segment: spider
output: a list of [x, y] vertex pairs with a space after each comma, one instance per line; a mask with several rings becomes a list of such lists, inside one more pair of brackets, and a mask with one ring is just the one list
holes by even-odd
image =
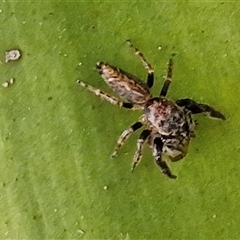
[[192, 118], [192, 114], [203, 113], [211, 117], [225, 120], [224, 115], [210, 106], [205, 104], [195, 102], [194, 100], [187, 98], [174, 101], [166, 98], [169, 86], [172, 81], [173, 57], [169, 59], [166, 76], [162, 87], [158, 97], [152, 97], [150, 90], [154, 83], [154, 71], [151, 65], [140, 51], [132, 44], [130, 40], [126, 41], [140, 59], [148, 74], [146, 83], [141, 80], [137, 77], [120, 69], [103, 62], [97, 62], [96, 67], [99, 73], [110, 88], [123, 99], [123, 101], [116, 97], [110, 95], [77, 79], [78, 84], [111, 103], [120, 107], [131, 109], [143, 109], [143, 114], [139, 120], [127, 129], [123, 131], [118, 140], [115, 148], [112, 157], [116, 156], [118, 151], [131, 134], [140, 128], [145, 125], [146, 129], [142, 131], [137, 141], [137, 149], [134, 156], [131, 171], [133, 171], [140, 161], [142, 157], [143, 144], [147, 143], [152, 149], [152, 153], [155, 160], [156, 164], [166, 176], [173, 179], [177, 178], [171, 171], [164, 159], [166, 155], [173, 162], [178, 161], [186, 156], [189, 143], [194, 134], [195, 122]]

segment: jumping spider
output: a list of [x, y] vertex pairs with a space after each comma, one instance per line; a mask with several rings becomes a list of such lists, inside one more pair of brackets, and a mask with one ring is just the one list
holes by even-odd
[[146, 125], [146, 129], [142, 131], [137, 142], [137, 149], [135, 153], [131, 170], [132, 172], [140, 161], [142, 156], [143, 145], [147, 142], [149, 146], [153, 148], [153, 156], [157, 165], [165, 175], [173, 179], [177, 178], [171, 172], [167, 164], [163, 159], [163, 153], [168, 156], [171, 161], [177, 161], [181, 159], [187, 154], [187, 150], [190, 140], [194, 135], [195, 122], [192, 118], [192, 114], [203, 113], [212, 117], [225, 120], [225, 116], [208, 105], [199, 103], [187, 98], [173, 101], [166, 98], [167, 91], [172, 80], [172, 71], [173, 61], [171, 57], [168, 63], [167, 74], [159, 97], [152, 97], [150, 90], [154, 82], [154, 71], [151, 65], [146, 59], [142, 53], [127, 40], [130, 46], [135, 52], [142, 62], [148, 73], [146, 84], [138, 78], [120, 69], [99, 61], [96, 66], [99, 73], [110, 88], [124, 100], [123, 101], [85, 83], [79, 80], [76, 81], [83, 87], [111, 103], [125, 108], [136, 109], [143, 109], [143, 114], [139, 121], [135, 123], [129, 128], [122, 133], [118, 140], [114, 151], [112, 157], [116, 156], [119, 149], [133, 132]]

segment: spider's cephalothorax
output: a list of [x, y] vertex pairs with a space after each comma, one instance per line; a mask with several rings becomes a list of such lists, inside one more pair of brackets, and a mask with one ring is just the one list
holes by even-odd
[[135, 153], [131, 170], [133, 171], [141, 159], [143, 146], [146, 141], [153, 150], [153, 155], [156, 163], [160, 168], [162, 172], [170, 178], [177, 178], [171, 172], [167, 164], [163, 158], [163, 152], [167, 155], [171, 161], [177, 161], [181, 159], [187, 154], [187, 150], [191, 137], [194, 137], [195, 121], [192, 120], [192, 114], [203, 113], [209, 115], [214, 118], [218, 118], [225, 120], [225, 116], [208, 105], [199, 103], [187, 98], [173, 101], [166, 98], [167, 91], [172, 80], [172, 59], [169, 60], [167, 74], [162, 88], [160, 92], [160, 96], [152, 98], [150, 90], [154, 82], [154, 72], [152, 67], [147, 61], [141, 52], [131, 44], [132, 43], [128, 40], [129, 45], [135, 50], [136, 56], [137, 54], [148, 72], [146, 84], [137, 77], [122, 70], [102, 62], [98, 62], [96, 66], [101, 76], [114, 92], [120, 96], [124, 101], [110, 95], [81, 81], [77, 81], [80, 85], [97, 95], [113, 104], [123, 107], [133, 109], [143, 109], [143, 114], [139, 121], [135, 123], [129, 128], [122, 133], [118, 140], [114, 151], [112, 155], [114, 157], [119, 149], [133, 132], [145, 125], [146, 129], [142, 131], [137, 142], [137, 149]]

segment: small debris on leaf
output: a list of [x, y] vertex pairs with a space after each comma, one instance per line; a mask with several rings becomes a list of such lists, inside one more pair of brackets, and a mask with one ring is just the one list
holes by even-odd
[[6, 63], [10, 61], [14, 61], [18, 60], [21, 56], [21, 54], [20, 50], [16, 50], [18, 49], [14, 50], [10, 50], [5, 52], [5, 61]]
[[9, 82], [6, 81], [2, 83], [2, 87], [5, 88], [9, 87]]
[[12, 85], [14, 83], [15, 79], [13, 78], [12, 77], [9, 81], [9, 84]]
[[80, 229], [78, 229], [77, 232], [78, 233], [83, 235], [84, 234], [86, 233], [82, 230]]
[[2, 87], [5, 88], [7, 88], [14, 84], [15, 80], [16, 79], [12, 78], [8, 81], [6, 81], [2, 83]]

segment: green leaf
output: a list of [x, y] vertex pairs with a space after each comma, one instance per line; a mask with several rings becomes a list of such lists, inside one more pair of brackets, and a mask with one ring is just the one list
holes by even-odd
[[[11, 78], [15, 78], [15, 83], [7, 88], [0, 87], [0, 239], [7, 239], [218, 239], [232, 239], [240, 236], [239, 201], [240, 144], [239, 140], [240, 126], [239, 42], [240, 36], [238, 25], [240, 18], [238, 2], [171, 2], [133, 1], [127, 2], [77, 1], [33, 1], [29, 2], [3, 1], [0, 4], [0, 32], [1, 36], [0, 49], [1, 58], [0, 66], [1, 84]], [[173, 80], [168, 96], [173, 100], [188, 97], [200, 102], [207, 103], [226, 115], [227, 121], [215, 121], [200, 115], [195, 117], [199, 124], [196, 134], [190, 145], [188, 154], [181, 162], [169, 163], [174, 174], [179, 175], [177, 180], [168, 179], [156, 168], [149, 148], [145, 147], [142, 161], [133, 174], [129, 171], [140, 131], [133, 135], [119, 152], [119, 156], [111, 161], [110, 156], [121, 132], [138, 120], [142, 113], [119, 108], [101, 100], [75, 83], [79, 79], [112, 94], [94, 68], [97, 61], [106, 61], [144, 79], [147, 72], [124, 40], [129, 38], [142, 51], [155, 70], [156, 79], [152, 92], [156, 97], [159, 92], [168, 60], [172, 53], [176, 53], [173, 70]], [[4, 52], [12, 49], [21, 49], [22, 55], [19, 60], [5, 63]]]

